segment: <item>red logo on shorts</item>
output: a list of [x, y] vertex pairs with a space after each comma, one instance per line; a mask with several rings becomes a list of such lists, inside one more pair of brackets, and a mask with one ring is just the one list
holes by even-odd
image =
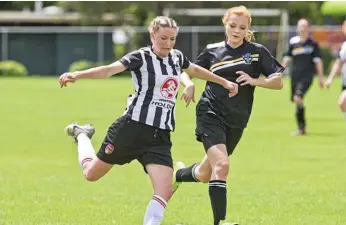
[[107, 154], [111, 154], [114, 150], [114, 146], [112, 144], [108, 144], [105, 149], [105, 153]]
[[178, 88], [178, 81], [176, 79], [172, 78], [167, 78], [169, 79], [166, 79], [161, 87], [161, 93], [164, 97], [169, 99], [173, 98], [176, 94], [176, 92]]

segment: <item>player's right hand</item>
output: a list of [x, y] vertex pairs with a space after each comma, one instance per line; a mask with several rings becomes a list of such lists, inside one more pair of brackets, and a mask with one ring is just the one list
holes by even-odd
[[63, 74], [59, 77], [59, 79], [60, 87], [63, 88], [63, 87], [67, 87], [67, 83], [75, 83], [77, 79], [76, 80], [76, 75], [73, 73], [65, 73]]
[[195, 90], [195, 85], [193, 83], [189, 85], [185, 87], [185, 88], [181, 97], [182, 100], [183, 98], [186, 103], [186, 106], [187, 108], [191, 101], [193, 102], [195, 102], [195, 96], [194, 98]]
[[227, 81], [224, 86], [224, 88], [228, 89], [229, 91], [229, 97], [232, 97], [238, 94], [238, 84], [236, 83], [230, 82], [232, 81]]

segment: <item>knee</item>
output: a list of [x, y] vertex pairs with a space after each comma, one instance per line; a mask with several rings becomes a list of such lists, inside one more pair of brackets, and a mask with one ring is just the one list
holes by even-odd
[[220, 160], [216, 162], [214, 171], [216, 172], [214, 173], [220, 177], [227, 177], [229, 172], [229, 163], [228, 159], [222, 159], [224, 160]]
[[338, 104], [340, 108], [340, 109], [342, 112], [346, 112], [346, 102], [339, 102], [339, 104]]
[[161, 185], [160, 187], [156, 188], [157, 189], [153, 192], [156, 192], [153, 194], [160, 196], [167, 201], [172, 197], [173, 193], [173, 185], [171, 183], [166, 185]]
[[100, 179], [100, 177], [90, 169], [88, 169], [84, 171], [84, 175], [87, 181], [92, 182], [94, 182]]
[[303, 104], [302, 98], [299, 96], [294, 96], [294, 101], [296, 105], [300, 105]]

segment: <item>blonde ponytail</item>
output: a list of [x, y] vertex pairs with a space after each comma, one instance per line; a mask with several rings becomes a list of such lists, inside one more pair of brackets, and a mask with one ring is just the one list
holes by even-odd
[[247, 30], [247, 33], [245, 35], [245, 40], [249, 42], [252, 41], [254, 41], [255, 40], [254, 33], [252, 30]]

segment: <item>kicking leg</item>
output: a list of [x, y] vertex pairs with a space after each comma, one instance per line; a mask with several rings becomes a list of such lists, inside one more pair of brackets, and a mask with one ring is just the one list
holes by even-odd
[[75, 124], [71, 124], [66, 127], [65, 130], [68, 135], [74, 138], [77, 145], [78, 155], [78, 159], [83, 171], [83, 173], [86, 179], [91, 182], [96, 181], [105, 175], [113, 166], [113, 165], [104, 162], [97, 158], [93, 147], [91, 141], [91, 139], [95, 132], [95, 128], [90, 125], [86, 125], [82, 126]]

